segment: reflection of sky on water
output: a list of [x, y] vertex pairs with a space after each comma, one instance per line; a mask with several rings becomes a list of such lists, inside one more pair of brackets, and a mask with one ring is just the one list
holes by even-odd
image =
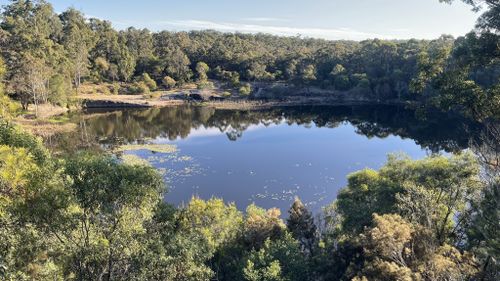
[[[188, 138], [192, 140], [192, 139], [200, 137], [204, 137], [217, 136], [230, 132], [234, 129], [229, 126], [223, 133], [219, 128], [209, 127], [203, 127], [193, 128], [190, 130]], [[276, 126], [276, 124], [271, 124], [265, 125], [261, 123], [257, 125], [252, 124], [245, 128], [245, 133], [256, 130], [263, 129]], [[161, 138], [157, 139], [156, 143], [176, 143], [180, 141], [185, 141], [187, 138], [177, 137], [177, 139], [172, 141], [167, 139]]]
[[385, 161], [388, 153], [405, 152], [413, 158], [422, 158], [428, 153], [412, 140], [393, 136], [382, 138], [370, 138], [356, 133], [356, 128], [346, 122], [336, 128], [321, 128], [310, 126], [288, 125], [284, 123], [277, 125], [252, 125], [243, 132], [243, 136], [236, 141], [231, 141], [226, 134], [218, 129], [201, 127], [192, 130], [187, 138], [172, 141], [162, 138], [155, 139], [155, 143], [172, 143], [178, 145], [179, 151], [172, 155], [141, 151], [133, 153], [150, 160], [154, 166], [164, 171], [166, 180], [170, 190], [164, 199], [168, 202], [180, 205], [187, 202], [194, 195], [207, 199], [213, 196], [224, 198], [227, 202], [235, 202], [239, 208], [243, 209], [252, 202], [265, 208], [278, 207], [284, 212], [288, 209], [295, 196], [299, 196], [312, 210], [317, 211], [323, 206], [333, 201], [339, 189], [346, 185], [346, 176], [351, 172], [365, 168], [379, 168]]

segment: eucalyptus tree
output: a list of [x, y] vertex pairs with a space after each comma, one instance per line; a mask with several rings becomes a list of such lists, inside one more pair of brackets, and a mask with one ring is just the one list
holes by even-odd
[[82, 77], [88, 74], [90, 63], [89, 58], [90, 52], [94, 47], [96, 43], [96, 38], [95, 34], [89, 25], [83, 14], [79, 11], [71, 7], [60, 15], [63, 27], [63, 35], [61, 40], [63, 45], [65, 48], [70, 64], [70, 70], [72, 78], [72, 82], [77, 92], [79, 87], [81, 84]]
[[10, 98], [5, 91], [4, 79], [6, 72], [6, 66], [1, 56], [0, 59], [0, 117], [6, 120], [9, 120], [16, 116], [19, 111], [19, 104], [14, 101], [10, 99]]
[[0, 28], [7, 33], [2, 43], [7, 66], [9, 71], [7, 74], [8, 88], [19, 94], [23, 107], [27, 109], [28, 103], [35, 102], [35, 110], [37, 103], [48, 101], [49, 85], [49, 80], [64, 59], [63, 48], [57, 41], [61, 36], [62, 26], [59, 17], [55, 14], [51, 5], [45, 1], [41, 0], [34, 1], [14, 0], [8, 5], [4, 6]]

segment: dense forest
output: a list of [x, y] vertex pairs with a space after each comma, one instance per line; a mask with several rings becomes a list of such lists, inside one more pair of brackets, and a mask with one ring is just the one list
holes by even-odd
[[264, 34], [236, 34], [211, 31], [171, 32], [167, 31], [153, 32], [146, 29], [130, 28], [118, 31], [113, 28], [111, 22], [94, 18], [87, 19], [81, 12], [71, 8], [57, 15], [50, 4], [44, 1], [14, 0], [3, 7], [0, 25], [0, 45], [7, 93], [27, 108], [28, 104], [51, 103], [62, 105], [70, 103], [84, 81], [92, 83], [110, 83], [107, 93], [146, 93], [161, 88], [179, 87], [189, 82], [196, 82], [200, 88], [213, 87], [211, 80], [221, 81], [245, 95], [252, 94], [251, 82], [283, 82], [306, 87], [317, 87], [337, 92], [361, 93], [375, 101], [399, 100], [422, 101], [447, 110], [456, 109], [478, 120], [498, 115], [499, 101], [500, 54], [499, 39], [498, 0], [480, 1], [464, 0], [478, 10], [483, 1], [486, 12], [479, 19], [475, 30], [457, 39], [445, 35], [435, 40], [397, 40], [333, 41], [296, 37], [280, 37]]
[[[380, 170], [364, 169], [351, 174], [336, 200], [314, 216], [298, 197], [287, 212], [274, 208], [266, 210], [251, 203], [243, 213], [235, 205], [216, 198], [205, 201], [194, 197], [188, 205], [176, 208], [164, 202], [163, 197], [168, 190], [158, 172], [150, 166], [123, 162], [118, 156], [89, 150], [55, 155], [48, 150], [39, 138], [25, 132], [11, 121], [21, 108], [40, 103], [69, 104], [84, 81], [117, 85], [111, 92], [126, 84], [130, 93], [148, 91], [159, 87], [170, 88], [194, 81], [202, 86], [210, 86], [210, 80], [224, 81], [245, 93], [253, 81], [284, 81], [307, 87], [331, 88], [336, 91], [365, 91], [379, 100], [390, 99], [424, 101], [446, 110], [452, 109], [485, 123], [495, 118], [500, 108], [500, 16], [500, 3], [496, 0], [463, 0], [483, 12], [474, 31], [457, 39], [445, 36], [435, 40], [386, 41], [377, 39], [355, 42], [279, 37], [269, 35], [230, 34], [211, 31], [183, 32], [153, 32], [131, 28], [116, 32], [108, 21], [89, 19], [73, 8], [56, 15], [49, 3], [42, 1], [15, 0], [3, 7], [0, 28], [0, 209], [0, 280], [238, 280], [259, 281], [348, 280], [429, 281], [500, 280], [500, 238], [499, 234], [500, 171], [499, 162], [485, 162], [470, 152], [412, 160], [403, 155], [390, 155]], [[290, 111], [287, 116], [299, 122], [313, 121], [331, 125], [343, 118], [325, 120], [320, 113], [303, 116]], [[422, 128], [406, 116], [407, 121], [380, 118], [381, 124], [401, 121], [400, 135]], [[203, 122], [231, 123], [231, 118], [246, 118], [253, 122], [254, 116], [216, 116]], [[369, 134], [384, 134], [383, 130], [356, 125]], [[182, 124], [172, 124], [172, 136], [183, 133]], [[440, 128], [432, 124], [423, 124], [430, 128]], [[139, 128], [129, 134], [145, 132]]]

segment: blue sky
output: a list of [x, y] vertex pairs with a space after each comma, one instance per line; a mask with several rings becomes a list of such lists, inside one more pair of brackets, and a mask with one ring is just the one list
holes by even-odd
[[130, 26], [155, 30], [186, 30], [213, 29], [230, 32], [262, 32], [288, 36], [300, 34], [305, 37], [314, 37], [330, 39], [345, 39], [360, 40], [368, 38], [400, 39], [415, 38], [431, 39], [439, 37], [441, 34], [462, 35], [471, 30], [478, 15], [470, 10], [470, 7], [458, 1], [452, 5], [443, 4], [436, 0], [246, 0], [242, 1], [232, 0], [144, 0], [140, 1], [120, 0], [50, 0], [58, 13], [69, 7], [75, 7], [90, 16], [112, 21], [116, 28], [120, 29]]

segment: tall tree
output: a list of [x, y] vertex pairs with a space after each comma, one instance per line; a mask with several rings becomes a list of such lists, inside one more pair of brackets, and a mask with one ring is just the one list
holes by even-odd
[[22, 98], [23, 107], [26, 108], [29, 102], [33, 102], [36, 104], [41, 101], [46, 102], [48, 98], [49, 81], [55, 70], [62, 61], [63, 47], [56, 41], [60, 38], [62, 27], [59, 17], [55, 14], [51, 5], [43, 0], [32, 1], [20, 0], [13, 0], [10, 5], [5, 6], [2, 14], [3, 18], [0, 26], [7, 34], [6, 38], [2, 42], [5, 52], [6, 61], [9, 71], [7, 77], [10, 82], [9, 88], [19, 94]]
[[179, 48], [175, 48], [170, 51], [163, 57], [161, 57], [161, 60], [165, 66], [164, 70], [164, 74], [170, 76], [176, 80], [178, 84], [182, 84], [188, 82], [192, 75], [192, 72], [189, 66], [191, 62], [185, 53]]
[[83, 76], [87, 75], [90, 64], [89, 63], [89, 58], [90, 50], [95, 46], [96, 40], [95, 34], [87, 23], [85, 18], [82, 13], [72, 8], [71, 8], [61, 14], [60, 16], [63, 26], [63, 33], [62, 42], [68, 54], [73, 85], [76, 89], [77, 93]]
[[317, 231], [315, 223], [311, 213], [305, 206], [297, 196], [288, 212], [289, 216], [287, 220], [287, 224], [288, 230], [292, 233], [293, 237], [299, 241], [301, 245], [303, 251], [312, 256], [317, 243]]

